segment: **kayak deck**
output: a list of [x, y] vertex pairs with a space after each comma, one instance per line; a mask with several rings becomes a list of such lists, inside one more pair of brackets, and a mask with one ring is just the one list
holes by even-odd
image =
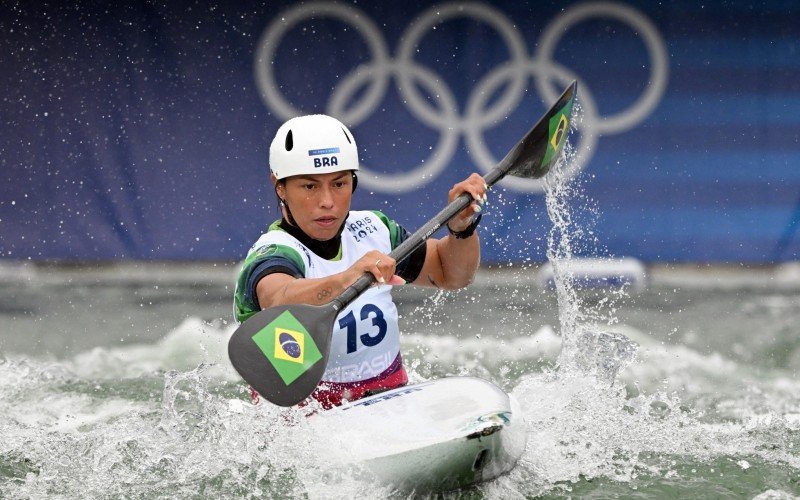
[[519, 406], [516, 401], [493, 383], [475, 377], [451, 377], [399, 388], [353, 402], [320, 414], [308, 423], [336, 439], [337, 445], [349, 462], [361, 465], [385, 483], [404, 489], [429, 490], [447, 490], [494, 478], [511, 469], [524, 451], [527, 435]]

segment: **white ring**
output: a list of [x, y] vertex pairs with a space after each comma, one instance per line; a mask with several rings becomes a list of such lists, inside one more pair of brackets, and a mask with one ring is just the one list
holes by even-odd
[[[443, 171], [458, 146], [459, 132], [452, 128], [443, 128], [438, 130], [440, 135], [438, 142], [428, 158], [415, 168], [407, 169], [399, 173], [380, 173], [370, 168], [361, 161], [359, 171], [359, 181], [368, 188], [386, 192], [406, 192], [419, 188]], [[455, 99], [450, 93], [449, 89], [441, 83], [431, 71], [422, 66], [412, 65], [402, 69], [398, 65], [392, 66], [386, 65], [382, 70], [395, 75], [400, 71], [414, 73], [416, 80], [422, 83], [432, 94], [437, 96], [443, 110], [454, 121], [459, 118], [455, 113]], [[366, 72], [356, 73], [347, 76], [340, 86], [335, 89], [331, 101], [329, 113], [335, 116], [340, 112], [340, 107], [361, 87], [361, 81], [369, 76]]]
[[[668, 72], [668, 58], [665, 43], [654, 24], [644, 15], [633, 7], [611, 2], [594, 2], [579, 5], [568, 10], [555, 19], [545, 30], [541, 37], [536, 59], [554, 64], [553, 55], [557, 44], [562, 36], [575, 24], [594, 17], [610, 17], [627, 24], [636, 32], [641, 34], [652, 61], [650, 72], [650, 83], [644, 92], [631, 107], [608, 117], [597, 117], [594, 125], [599, 133], [618, 133], [628, 130], [639, 123], [650, 114], [660, 100], [666, 88]], [[537, 89], [547, 102], [552, 102], [559, 98], [560, 90], [541, 77], [536, 79]], [[579, 93], [583, 93], [587, 88], [585, 84], [580, 87]]]
[[[359, 10], [349, 6], [333, 2], [315, 2], [310, 4], [296, 6], [280, 14], [267, 28], [259, 41], [256, 53], [255, 75], [258, 87], [261, 91], [261, 96], [268, 108], [273, 110], [284, 120], [303, 114], [300, 110], [291, 105], [278, 90], [280, 88], [275, 79], [272, 62], [280, 41], [292, 27], [306, 19], [318, 15], [329, 16], [351, 25], [364, 36], [373, 59], [372, 66], [379, 66], [389, 61], [389, 52], [380, 30], [375, 23]], [[370, 114], [384, 94], [388, 85], [388, 75], [384, 74], [380, 78], [376, 78], [362, 102], [353, 112], [355, 116]], [[345, 123], [354, 123], [346, 116], [338, 116]]]
[[[580, 123], [581, 137], [580, 144], [575, 159], [570, 162], [570, 171], [565, 174], [569, 177], [574, 176], [589, 159], [598, 140], [597, 135], [593, 133], [593, 129], [591, 121], [596, 114], [596, 105], [588, 88], [584, 88], [579, 92], [578, 107], [573, 113], [573, 123]], [[477, 166], [487, 173], [499, 162], [489, 150], [484, 139], [483, 130], [479, 131], [475, 128], [468, 128], [464, 131], [468, 146], [477, 162]], [[486, 76], [478, 85], [473, 95], [480, 96], [470, 103], [469, 109], [478, 112], [487, 99], [499, 85], [504, 83], [506, 74], [519, 70], [515, 67], [508, 65]], [[552, 66], [543, 64], [537, 61], [531, 61], [522, 68], [527, 73], [536, 75], [544, 72], [554, 77], [566, 86], [576, 77], [568, 70], [560, 66]], [[511, 180], [501, 180], [500, 184], [505, 187], [534, 192], [543, 192], [545, 183], [540, 179], [527, 179], [515, 178]], [[501, 145], [508, 150], [513, 144]]]
[[[514, 27], [513, 23], [497, 9], [481, 3], [464, 3], [452, 2], [433, 6], [421, 14], [407, 29], [401, 38], [397, 53], [398, 64], [404, 69], [414, 64], [412, 55], [424, 35], [423, 31], [432, 28], [451, 18], [468, 16], [492, 26], [504, 40], [513, 61], [519, 63], [527, 61], [527, 52], [524, 41]], [[450, 121], [448, 116], [435, 113], [418, 92], [405, 71], [399, 71], [397, 75], [398, 79], [398, 88], [412, 110], [417, 112], [426, 124], [443, 128], [455, 127], [462, 129], [465, 124], [464, 120]], [[482, 125], [494, 122], [499, 119], [518, 102], [524, 92], [525, 78], [517, 78], [511, 84], [490, 113], [480, 117], [470, 117]], [[457, 114], [458, 107], [454, 100], [453, 114]]]

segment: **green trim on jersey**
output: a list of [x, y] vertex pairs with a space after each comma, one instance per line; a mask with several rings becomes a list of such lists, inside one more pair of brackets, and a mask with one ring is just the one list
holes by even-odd
[[280, 226], [282, 219], [279, 219], [275, 221], [268, 227], [268, 231], [273, 231], [275, 230], [285, 232], [285, 230], [281, 227]]
[[343, 249], [343, 246], [340, 241], [339, 249], [337, 255], [330, 259], [328, 260], [333, 261], [340, 261], [342, 258], [343, 252], [342, 247]]
[[398, 225], [394, 220], [390, 219], [383, 213], [379, 211], [375, 210], [371, 212], [373, 212], [384, 224], [388, 229], [390, 234], [391, 247], [393, 251], [402, 241], [400, 240], [401, 236], [401, 231]]
[[[249, 278], [251, 274], [261, 263], [270, 258], [279, 257], [289, 260], [298, 267], [305, 276], [306, 269], [305, 264], [300, 254], [294, 248], [284, 245], [276, 244], [272, 244], [267, 246], [262, 246], [250, 252], [246, 257], [238, 276], [236, 289], [234, 297], [234, 312], [237, 321], [242, 322], [246, 320], [261, 310], [257, 303], [246, 296], [247, 284]], [[277, 224], [270, 225], [270, 231]], [[279, 227], [275, 230], [281, 230]]]

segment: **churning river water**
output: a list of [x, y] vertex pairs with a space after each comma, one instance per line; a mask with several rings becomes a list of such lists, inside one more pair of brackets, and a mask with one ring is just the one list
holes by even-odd
[[[646, 289], [622, 294], [612, 291], [576, 293], [584, 312], [571, 363], [563, 359], [557, 291], [538, 286], [534, 268], [484, 269], [470, 288], [449, 294], [400, 288], [396, 293], [402, 315], [404, 355], [414, 381], [467, 373], [494, 381], [522, 402], [529, 434], [528, 449], [513, 472], [460, 494], [472, 498], [516, 498], [536, 496], [789, 498], [800, 493], [800, 288], [796, 267], [771, 269], [653, 269]], [[302, 427], [286, 425], [270, 408], [250, 406], [245, 388], [226, 360], [225, 344], [234, 326], [229, 323], [234, 266], [148, 265], [106, 268], [6, 268], [0, 294], [0, 498], [176, 497], [382, 497], [393, 493], [351, 472], [337, 470], [335, 457], [323, 444], [303, 438]]]

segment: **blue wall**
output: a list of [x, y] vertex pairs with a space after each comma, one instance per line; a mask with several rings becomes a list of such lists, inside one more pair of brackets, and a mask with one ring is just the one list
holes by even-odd
[[[238, 259], [277, 213], [268, 178], [268, 144], [278, 125], [295, 110], [338, 114], [353, 126], [365, 169], [353, 208], [381, 208], [413, 231], [445, 203], [446, 192], [455, 181], [499, 158], [544, 110], [544, 104], [573, 77], [578, 78], [584, 125], [571, 139], [579, 151], [582, 189], [580, 224], [590, 224], [598, 242], [579, 248], [654, 261], [771, 262], [796, 259], [800, 250], [800, 9], [792, 2], [772, 2], [754, 8], [729, 2], [532, 3], [461, 4], [460, 16], [449, 18], [450, 4], [414, 1], [347, 4], [331, 13], [324, 3], [180, 3], [131, 2], [125, 7], [108, 7], [104, 2], [83, 2], [77, 6], [19, 4], [0, 11], [0, 84], [0, 257], [16, 259]], [[543, 261], [549, 225], [540, 184], [506, 182], [493, 196], [483, 229], [485, 262]], [[406, 77], [405, 92], [398, 90], [398, 76]], [[262, 71], [274, 67], [272, 79]]]

